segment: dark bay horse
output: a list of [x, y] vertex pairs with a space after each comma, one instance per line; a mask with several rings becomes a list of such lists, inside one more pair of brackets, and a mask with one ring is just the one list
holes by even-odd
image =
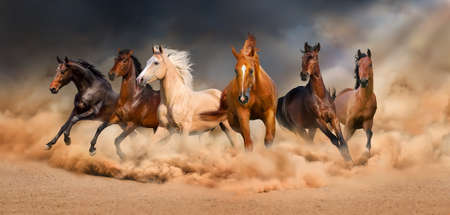
[[134, 51], [126, 49], [119, 51], [118, 55], [115, 59], [115, 63], [108, 74], [111, 80], [114, 80], [115, 76], [122, 76], [122, 81], [119, 99], [113, 113], [109, 119], [99, 126], [91, 142], [91, 145], [89, 151], [91, 155], [95, 155], [96, 150], [95, 145], [100, 134], [105, 128], [113, 124], [125, 124], [126, 126], [123, 132], [115, 139], [116, 151], [121, 160], [125, 158], [124, 154], [120, 147], [120, 143], [139, 126], [143, 127], [156, 129], [158, 126], [157, 110], [160, 103], [160, 91], [154, 91], [150, 85], [142, 86], [137, 83], [136, 78], [142, 70], [141, 65], [137, 58], [132, 55]]
[[239, 53], [232, 47], [232, 52], [237, 60], [234, 70], [235, 77], [224, 90], [221, 99], [221, 103], [219, 111], [202, 113], [200, 117], [208, 118], [226, 117], [234, 130], [241, 133], [244, 139], [245, 150], [249, 151], [253, 151], [253, 143], [250, 135], [249, 120], [261, 119], [266, 127], [266, 132], [264, 142], [267, 148], [272, 144], [275, 133], [275, 113], [277, 104], [276, 101], [276, 86], [272, 80], [260, 65], [257, 49], [255, 46], [256, 40], [254, 36], [249, 34], [244, 46]]
[[[351, 157], [348, 150], [347, 144], [342, 134], [338, 118], [336, 116], [334, 103], [330, 94], [326, 89], [320, 71], [318, 54], [320, 50], [320, 43], [313, 47], [305, 43], [302, 60], [302, 66], [300, 74], [302, 80], [306, 81], [309, 75], [309, 83], [305, 86], [299, 86], [291, 90], [284, 96], [278, 99], [278, 106], [276, 116], [279, 123], [291, 131], [297, 133], [303, 138], [308, 141], [312, 141], [317, 127], [324, 133], [339, 150], [344, 159], [350, 161]], [[332, 134], [332, 129], [336, 133]]]
[[60, 129], [57, 134], [50, 142], [46, 144], [47, 149], [51, 149], [63, 132], [66, 145], [70, 145], [70, 130], [74, 124], [81, 120], [89, 120], [108, 121], [114, 109], [118, 96], [113, 90], [110, 84], [98, 70], [96, 70], [94, 66], [82, 60], [74, 61], [65, 57], [64, 62], [57, 56], [57, 63], [56, 74], [50, 85], [50, 90], [54, 95], [64, 86], [71, 82], [74, 83], [78, 91], [74, 99], [74, 107], [68, 119]]
[[366, 148], [369, 155], [370, 155], [372, 132], [373, 119], [377, 108], [377, 104], [376, 97], [373, 91], [373, 69], [370, 49], [368, 49], [367, 54], [363, 53], [359, 50], [357, 52], [355, 70], [354, 70], [356, 82], [354, 89], [349, 88], [345, 89], [339, 93], [335, 100], [336, 112], [339, 119], [345, 126], [344, 134], [345, 140], [349, 140], [357, 128], [358, 129], [362, 129], [366, 132], [367, 140]]

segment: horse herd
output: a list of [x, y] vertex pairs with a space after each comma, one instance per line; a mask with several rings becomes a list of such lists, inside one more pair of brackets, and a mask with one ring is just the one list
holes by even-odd
[[[377, 106], [376, 99], [373, 89], [373, 73], [370, 49], [365, 54], [358, 50], [356, 57], [355, 74], [356, 84], [354, 88], [345, 89], [337, 95], [326, 89], [320, 72], [319, 61], [320, 44], [312, 46], [305, 42], [301, 63], [300, 76], [303, 81], [309, 80], [306, 86], [298, 86], [277, 100], [276, 85], [261, 66], [255, 37], [250, 34], [239, 52], [232, 48], [232, 52], [237, 61], [234, 70], [235, 76], [222, 92], [216, 89], [209, 89], [195, 92], [192, 87], [191, 65], [188, 52], [165, 48], [159, 45], [153, 47], [153, 54], [143, 69], [132, 50], [119, 50], [114, 65], [108, 73], [111, 82], [116, 76], [123, 77], [119, 96], [114, 92], [110, 84], [96, 68], [83, 60], [57, 59], [56, 75], [50, 85], [50, 91], [55, 94], [65, 85], [73, 81], [78, 91], [74, 100], [74, 107], [69, 117], [53, 139], [45, 146], [50, 149], [64, 132], [64, 141], [68, 146], [71, 142], [70, 132], [73, 125], [81, 120], [97, 120], [102, 122], [92, 139], [89, 151], [91, 155], [95, 155], [97, 138], [104, 129], [113, 124], [117, 124], [124, 130], [115, 140], [116, 152], [121, 159], [126, 158], [120, 147], [120, 143], [138, 127], [151, 128], [155, 131], [150, 144], [165, 140], [175, 133], [179, 133], [184, 137], [194, 134], [200, 134], [220, 127], [224, 132], [233, 146], [237, 143], [237, 132], [243, 136], [245, 149], [250, 152], [254, 147], [250, 134], [249, 120], [261, 119], [266, 127], [264, 142], [267, 148], [273, 143], [276, 120], [282, 126], [299, 135], [307, 141], [312, 142], [317, 128], [321, 130], [339, 150], [345, 161], [352, 161], [346, 142], [353, 134], [356, 129], [364, 129], [367, 136], [366, 153], [370, 155], [373, 119]], [[153, 90], [149, 84], [155, 81], [160, 81], [160, 91]], [[344, 135], [341, 130], [340, 123], [345, 124]]]

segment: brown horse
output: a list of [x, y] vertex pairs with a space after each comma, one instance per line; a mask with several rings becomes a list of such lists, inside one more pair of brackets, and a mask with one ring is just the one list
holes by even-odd
[[119, 50], [118, 56], [116, 57], [114, 65], [108, 74], [111, 80], [114, 80], [115, 75], [123, 77], [121, 87], [119, 98], [113, 114], [111, 116], [108, 121], [99, 126], [95, 135], [91, 142], [91, 145], [89, 150], [91, 155], [95, 155], [96, 150], [95, 145], [98, 137], [102, 130], [112, 124], [117, 124], [119, 123], [126, 124], [126, 127], [122, 133], [115, 139], [115, 143], [118, 156], [122, 159], [124, 159], [124, 155], [120, 147], [120, 142], [124, 139], [139, 126], [156, 129], [158, 126], [157, 111], [160, 101], [160, 92], [153, 90], [150, 85], [143, 86], [137, 85], [136, 78], [142, 70], [141, 65], [137, 59], [133, 54], [132, 50], [124, 49], [126, 50]]
[[233, 47], [232, 52], [237, 60], [234, 71], [236, 76], [225, 89], [221, 97], [221, 104], [218, 111], [213, 112], [201, 113], [202, 117], [207, 118], [227, 117], [228, 120], [233, 129], [241, 133], [244, 139], [244, 144], [247, 151], [253, 150], [253, 144], [250, 135], [249, 120], [261, 119], [264, 123], [266, 127], [265, 142], [266, 148], [272, 144], [275, 133], [276, 90], [274, 83], [260, 65], [256, 47], [255, 46], [256, 41], [254, 36], [249, 34], [244, 46], [238, 54]]
[[366, 133], [367, 139], [366, 149], [370, 156], [373, 120], [377, 107], [376, 97], [373, 91], [373, 69], [370, 49], [368, 49], [367, 54], [363, 53], [359, 50], [357, 52], [355, 70], [354, 69], [356, 82], [355, 89], [348, 88], [341, 91], [335, 99], [336, 111], [338, 117], [341, 123], [345, 124], [345, 129], [344, 134], [345, 140], [349, 140], [357, 128], [358, 129], [364, 129]]
[[118, 96], [113, 90], [109, 82], [104, 78], [103, 74], [92, 65], [83, 60], [69, 60], [66, 56], [64, 61], [57, 57], [57, 63], [56, 73], [54, 78], [50, 85], [50, 91], [54, 94], [58, 93], [59, 90], [70, 82], [74, 83], [78, 91], [74, 99], [74, 107], [69, 117], [64, 125], [60, 129], [55, 137], [50, 142], [45, 145], [50, 150], [64, 131], [64, 142], [69, 146], [71, 142], [70, 133], [72, 126], [81, 120], [89, 120], [108, 121], [114, 109]]
[[[318, 54], [320, 50], [320, 43], [313, 47], [305, 43], [302, 59], [302, 66], [300, 74], [302, 80], [306, 81], [309, 75], [309, 83], [305, 86], [299, 86], [288, 92], [285, 96], [278, 99], [277, 118], [278, 122], [283, 126], [296, 133], [300, 134], [300, 136], [308, 141], [312, 141], [317, 127], [323, 132], [340, 151], [345, 160], [351, 160], [346, 142], [342, 134], [338, 118], [336, 116], [335, 108], [332, 97], [325, 87], [320, 71]], [[331, 130], [335, 131], [334, 135]], [[308, 134], [306, 131], [308, 128]]]

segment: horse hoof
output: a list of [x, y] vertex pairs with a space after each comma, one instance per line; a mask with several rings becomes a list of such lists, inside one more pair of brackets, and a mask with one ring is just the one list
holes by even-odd
[[353, 162], [347, 146], [342, 146], [338, 148], [340, 149], [339, 150], [341, 154], [346, 162]]
[[96, 150], [92, 151], [89, 152], [90, 156], [94, 156], [96, 154]]
[[46, 150], [50, 150], [52, 147], [52, 145], [50, 145], [46, 144], [44, 149]]
[[71, 138], [67, 136], [64, 136], [64, 141], [66, 145], [70, 145], [71, 143]]

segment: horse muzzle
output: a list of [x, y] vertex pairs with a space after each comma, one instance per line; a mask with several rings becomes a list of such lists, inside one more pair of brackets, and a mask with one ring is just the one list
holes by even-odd
[[241, 105], [245, 105], [246, 104], [249, 102], [250, 94], [250, 89], [247, 89], [244, 93], [240, 93], [239, 98], [238, 96], [238, 100]]
[[360, 81], [361, 87], [366, 88], [368, 85], [368, 79], [361, 79]]
[[56, 87], [52, 87], [49, 89], [52, 94], [54, 94], [58, 93], [59, 89], [56, 88]]
[[308, 74], [304, 72], [300, 72], [300, 76], [302, 81], [306, 81], [308, 77]]
[[113, 73], [108, 73], [109, 79], [112, 81], [114, 81], [115, 77], [115, 74]]

